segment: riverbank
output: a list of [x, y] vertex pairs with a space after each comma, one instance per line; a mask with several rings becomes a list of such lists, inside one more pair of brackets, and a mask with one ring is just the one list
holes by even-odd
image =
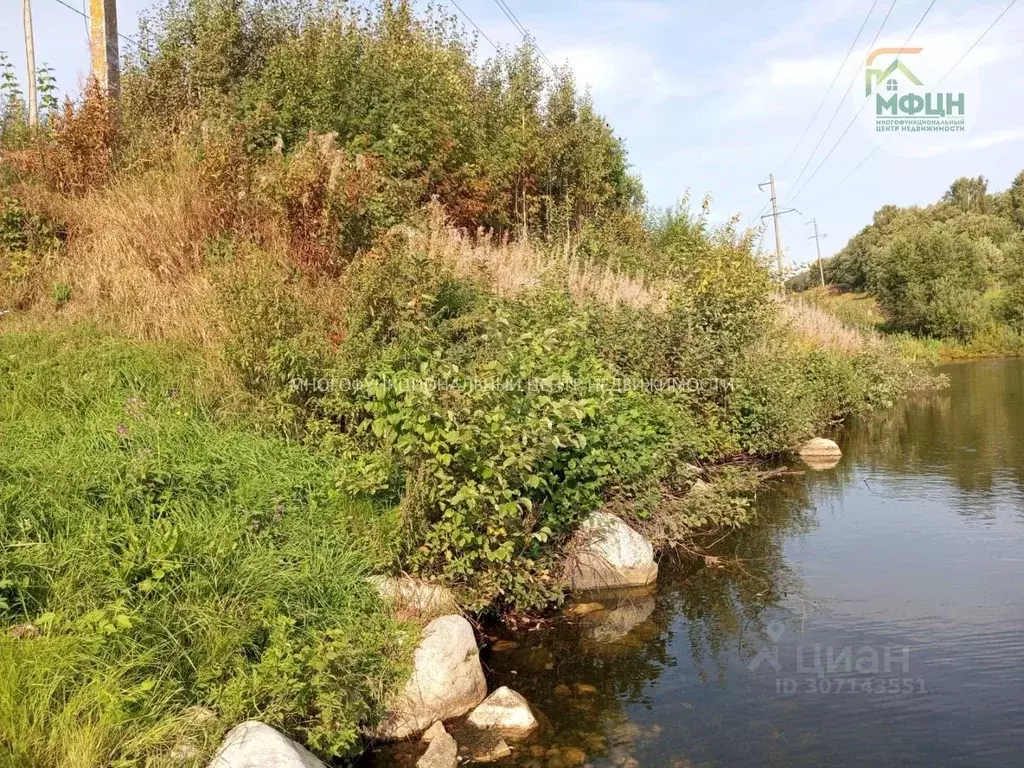
[[991, 323], [981, 328], [967, 341], [951, 338], [931, 338], [892, 330], [886, 321], [875, 298], [870, 293], [837, 291], [833, 289], [812, 288], [795, 295], [795, 299], [823, 309], [849, 326], [890, 336], [906, 356], [917, 360], [939, 362], [1004, 357], [1024, 357], [1024, 335], [1005, 324]]
[[[264, 720], [325, 758], [362, 749], [361, 730], [385, 714], [389, 697], [403, 685], [422, 624], [398, 622], [366, 577], [403, 567], [410, 548], [430, 545], [403, 500], [357, 493], [343, 485], [362, 464], [326, 443], [290, 435], [292, 427], [266, 415], [275, 401], [244, 389], [219, 355], [172, 342], [139, 342], [53, 317], [49, 330], [9, 331], [0, 340], [5, 490], [3, 502], [3, 617], [0, 733], [16, 764], [64, 765], [73, 753], [80, 765], [169, 761], [183, 742], [195, 750], [191, 765], [204, 765], [226, 730], [246, 718]], [[603, 505], [624, 516], [662, 547], [689, 541], [696, 532], [737, 530], [751, 522], [752, 469], [680, 452], [671, 459], [689, 458], [675, 486], [657, 502], [640, 495], [611, 494]], [[513, 583], [543, 585], [543, 591], [523, 591], [525, 610], [537, 610], [563, 596], [562, 553], [576, 525], [539, 537], [528, 561], [499, 561]], [[438, 570], [420, 569], [422, 575], [451, 585], [464, 611], [523, 611], [504, 596]], [[586, 451], [601, 451], [600, 442], [591, 439]], [[623, 445], [636, 452], [644, 442]]]
[[[839, 436], [845, 456], [835, 469], [782, 479], [756, 498], [757, 522], [720, 542], [714, 551], [726, 564], [738, 560], [743, 567], [706, 568], [694, 560], [662, 559], [657, 587], [641, 597], [582, 616], [569, 616], [532, 631], [496, 631], [484, 658], [492, 686], [511, 685], [552, 722], [542, 746], [583, 748], [591, 765], [606, 768], [632, 760], [643, 766], [719, 765], [739, 768], [891, 765], [998, 768], [1016, 760], [1024, 695], [1019, 682], [1022, 595], [1016, 587], [1024, 528], [1024, 362], [1004, 358], [943, 366], [950, 388], [909, 398], [885, 412], [854, 420]], [[391, 768], [384, 755], [375, 766]]]
[[931, 377], [884, 338], [781, 300], [754, 231], [711, 222], [710, 200], [649, 211], [622, 144], [565, 70], [546, 75], [531, 44], [482, 64], [460, 25], [441, 8], [386, 2], [373, 9], [216, 1], [165, 4], [142, 30], [140, 55], [126, 64], [118, 103], [93, 87], [61, 111], [51, 107], [31, 127], [10, 73], [0, 105], [0, 305], [5, 490], [0, 507], [0, 641], [9, 675], [0, 678], [0, 744], [31, 768], [165, 765], [182, 755], [201, 766], [228, 729], [255, 718], [331, 761], [359, 753], [408, 677], [422, 627], [388, 611], [371, 576], [406, 575], [448, 588], [462, 613], [487, 619], [536, 616], [563, 602], [571, 582], [563, 567], [573, 542], [595, 513], [611, 513], [665, 545], [742, 529], [752, 521], [748, 464], [788, 451], [854, 415], [886, 408]]
[[[161, 251], [138, 240], [99, 267], [100, 251], [167, 207], [124, 209], [96, 229], [76, 219], [57, 252], [18, 256], [34, 266], [0, 321], [6, 492], [2, 513], [2, 664], [13, 672], [0, 683], [0, 740], [22, 765], [172, 764], [187, 743], [192, 766], [204, 765], [230, 728], [252, 718], [268, 724], [327, 759], [357, 754], [408, 676], [422, 624], [393, 615], [367, 577], [402, 572], [449, 587], [461, 612], [489, 618], [543, 614], [567, 595], [564, 556], [581, 524], [595, 511], [614, 512], [662, 548], [741, 530], [752, 522], [758, 458], [787, 451], [854, 414], [885, 408], [931, 376], [882, 337], [775, 299], [769, 274], [746, 240], [712, 234], [690, 222], [702, 249], [682, 252], [667, 277], [654, 282], [541, 247], [468, 237], [432, 208], [332, 277], [295, 270], [288, 252], [270, 253], [250, 243], [223, 244], [168, 283]], [[85, 199], [105, 207], [130, 177]], [[67, 285], [58, 301], [38, 286]]]

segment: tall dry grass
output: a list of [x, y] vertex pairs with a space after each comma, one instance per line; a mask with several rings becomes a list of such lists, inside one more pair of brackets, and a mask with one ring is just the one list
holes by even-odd
[[812, 346], [845, 352], [854, 352], [883, 343], [880, 335], [876, 332], [857, 328], [844, 322], [835, 316], [812, 303], [795, 296], [790, 296], [779, 301], [780, 311], [780, 321], [801, 340]]
[[495, 294], [502, 297], [514, 298], [526, 290], [541, 286], [547, 277], [556, 277], [565, 282], [573, 298], [581, 304], [595, 302], [614, 308], [624, 305], [660, 312], [666, 310], [670, 285], [664, 282], [645, 281], [642, 277], [633, 277], [604, 266], [589, 263], [575, 255], [570, 249], [539, 246], [525, 240], [513, 241], [505, 239], [497, 242], [489, 233], [482, 231], [471, 234], [450, 225], [437, 205], [428, 210], [426, 226], [418, 229], [401, 228], [411, 247], [422, 250], [438, 258], [452, 267], [457, 275], [484, 281]]
[[[23, 190], [35, 209], [42, 209], [66, 225], [66, 253], [48, 264], [40, 285], [67, 285], [72, 299], [62, 306], [58, 316], [71, 321], [86, 319], [105, 325], [114, 325], [129, 336], [142, 339], [175, 338], [206, 345], [219, 335], [211, 308], [212, 288], [209, 276], [202, 268], [205, 248], [220, 230], [219, 206], [205, 191], [193, 160], [182, 150], [160, 167], [119, 177], [106, 185], [75, 197], [40, 188]], [[53, 314], [53, 300], [47, 290], [40, 290], [26, 324], [31, 325], [32, 316]]]

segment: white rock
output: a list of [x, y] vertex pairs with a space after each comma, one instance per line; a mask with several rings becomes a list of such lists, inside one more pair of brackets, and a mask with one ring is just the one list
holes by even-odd
[[838, 459], [842, 454], [841, 450], [835, 442], [829, 439], [821, 438], [814, 438], [801, 445], [798, 452], [802, 459]]
[[477, 728], [495, 730], [508, 739], [523, 739], [530, 735], [539, 725], [527, 701], [523, 696], [507, 687], [503, 686], [496, 690], [483, 702], [472, 711], [468, 718], [468, 722]]
[[461, 616], [451, 615], [434, 619], [425, 627], [420, 643], [415, 651], [413, 672], [401, 691], [389, 701], [384, 719], [372, 734], [376, 738], [384, 740], [396, 740], [420, 733], [436, 722], [459, 716], [471, 710], [485, 698], [487, 690], [474, 633], [471, 624]]
[[257, 721], [247, 721], [235, 727], [228, 733], [209, 768], [325, 768], [324, 764], [308, 751], [273, 728]]
[[572, 540], [566, 565], [566, 576], [571, 587], [580, 590], [646, 585], [656, 581], [658, 570], [651, 543], [619, 518], [607, 513], [597, 512], [588, 517], [581, 525]]
[[445, 587], [409, 577], [373, 576], [369, 580], [383, 599], [397, 615], [403, 618], [425, 621], [441, 616], [459, 613], [459, 606], [451, 591]]
[[434, 734], [426, 751], [419, 759], [416, 764], [416, 768], [455, 768], [458, 764], [458, 746], [455, 739], [443, 729], [443, 725], [437, 722], [434, 726], [441, 726], [439, 731]]
[[704, 496], [713, 492], [713, 485], [701, 479], [696, 479], [690, 488], [690, 494], [696, 496]]

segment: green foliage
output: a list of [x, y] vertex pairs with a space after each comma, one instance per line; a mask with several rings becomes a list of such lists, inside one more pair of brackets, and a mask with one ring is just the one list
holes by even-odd
[[[875, 213], [873, 223], [855, 236], [835, 257], [827, 261], [825, 271], [828, 282], [875, 295], [890, 327], [971, 346], [972, 338], [983, 332], [987, 338], [978, 348], [988, 348], [997, 337], [1008, 340], [1008, 351], [1016, 345], [1011, 336], [991, 329], [1001, 323], [1013, 324], [1020, 311], [1020, 298], [1015, 287], [1024, 248], [1024, 218], [1021, 214], [1023, 172], [1005, 193], [990, 194], [984, 177], [956, 179], [939, 203], [925, 208], [899, 208], [887, 205]], [[793, 289], [804, 290], [814, 283], [809, 273], [790, 282]]]
[[125, 125], [151, 133], [185, 129], [191, 119], [224, 123], [244, 131], [250, 150], [268, 149], [278, 143], [287, 153], [301, 146], [309, 134], [336, 134], [340, 151], [372, 165], [389, 184], [377, 190], [375, 206], [406, 214], [435, 196], [458, 225], [507, 232], [527, 231], [563, 241], [600, 216], [628, 226], [637, 219], [642, 196], [638, 181], [628, 173], [624, 148], [585, 96], [581, 96], [567, 70], [548, 77], [529, 43], [478, 66], [473, 45], [453, 16], [434, 6], [414, 15], [409, 3], [388, 0], [369, 10], [334, 1], [304, 5], [300, 13], [286, 0], [184, 0], [163, 5], [142, 23], [140, 48], [123, 73]]
[[0, 345], [0, 424], [6, 449], [0, 462], [0, 628], [0, 741], [20, 766], [168, 764], [170, 751], [189, 728], [181, 713], [194, 704], [211, 708], [220, 716], [196, 761], [204, 760], [224, 729], [241, 719], [255, 717], [281, 727], [326, 756], [347, 753], [358, 745], [357, 723], [371, 722], [384, 694], [401, 674], [402, 636], [364, 580], [366, 573], [390, 560], [390, 519], [331, 490], [332, 460], [280, 440], [256, 437], [246, 428], [218, 422], [204, 389], [201, 360], [177, 350], [116, 342], [81, 329], [61, 334], [7, 334]]
[[31, 294], [30, 286], [39, 276], [39, 265], [60, 247], [63, 234], [55, 223], [40, 215], [29, 211], [15, 196], [0, 197], [0, 287], [0, 304], [21, 306]]
[[893, 238], [877, 256], [872, 268], [871, 283], [887, 318], [898, 326], [941, 337], [969, 338], [982, 322], [981, 298], [988, 283], [982, 250], [977, 243], [964, 236], [951, 234], [938, 229], [917, 228], [903, 232]]
[[0, 51], [0, 146], [7, 147], [16, 147], [26, 139], [28, 134], [27, 117], [27, 106], [13, 65], [5, 52]]
[[953, 182], [949, 189], [943, 196], [943, 201], [952, 204], [964, 212], [985, 213], [990, 204], [987, 192], [988, 180], [981, 176], [974, 178], [962, 177]]

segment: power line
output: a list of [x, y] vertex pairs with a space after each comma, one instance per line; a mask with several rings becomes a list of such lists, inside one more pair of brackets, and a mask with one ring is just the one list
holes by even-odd
[[[55, 0], [57, 3], [85, 19], [88, 23], [89, 19], [87, 14], [64, 1], [65, 0]], [[139, 43], [131, 37], [118, 33], [118, 36], [124, 40], [131, 43], [137, 47], [139, 47]]]
[[1012, 0], [987, 28], [981, 34], [967, 50], [957, 61], [943, 77], [939, 82], [941, 84], [972, 51], [991, 30], [1015, 4], [1017, 0]]
[[842, 179], [827, 192], [820, 197], [813, 205], [815, 207], [830, 195], [857, 172], [862, 166], [866, 164], [875, 153], [880, 149], [881, 144], [874, 146], [870, 152]]
[[[839, 112], [843, 109], [843, 104], [849, 95], [854, 83], [857, 82], [857, 77], [858, 73], [855, 72], [838, 103], [836, 104], [836, 108], [828, 119], [828, 124], [818, 137], [818, 141], [814, 146], [803, 167], [797, 175], [797, 180], [793, 182], [793, 186], [796, 186], [804, 176], [814, 157], [831, 128], [839, 116]], [[883, 30], [885, 29], [894, 8], [899, 0], [893, 0], [892, 5], [890, 5], [885, 17], [882, 20], [882, 25], [875, 34], [868, 48], [874, 48], [874, 44], [878, 42]]]
[[[849, 83], [843, 96], [839, 101], [825, 129], [822, 133], [793, 184], [794, 188], [799, 183], [832, 126], [852, 88], [858, 77], [859, 72], [855, 72]], [[899, 0], [893, 0], [886, 14], [869, 47], [873, 49], [898, 1]]]
[[[810, 183], [828, 160], [856, 122], [860, 114], [869, 102], [869, 100], [865, 99], [853, 117], [825, 156], [805, 182], [794, 194], [790, 201], [791, 204]], [[905, 48], [916, 33], [927, 16], [937, 1], [938, 0], [932, 0], [911, 32], [908, 36], [903, 46]]]
[[504, 0], [495, 0], [495, 2], [516, 29], [520, 32], [523, 37], [537, 52], [546, 63], [552, 72], [556, 70], [555, 66], [541, 48], [525, 26], [520, 22], [518, 18]]
[[87, 45], [91, 44], [90, 33], [90, 20], [86, 12], [87, 10], [86, 4], [88, 0], [82, 0], [82, 11], [85, 34]]
[[825, 93], [805, 127], [798, 140], [782, 164], [781, 169], [783, 171], [796, 152], [820, 112], [848, 61], [850, 56], [853, 51], [878, 3], [878, 0], [873, 0], [871, 7], [865, 16], [856, 35], [847, 51], [843, 60], [837, 69], [834, 76]]
[[496, 51], [500, 51], [499, 47], [491, 40], [461, 6], [454, 0], [448, 0], [459, 12], [477, 31]]
[[[939, 85], [958, 67], [982, 40], [997, 24], [1015, 4], [1018, 0], [1012, 0], [994, 20], [979, 36], [943, 77], [939, 80]], [[813, 205], [816, 206], [833, 193], [866, 164], [882, 146], [880, 144], [873, 147], [867, 155], [861, 159], [853, 169], [836, 184], [820, 197]]]

